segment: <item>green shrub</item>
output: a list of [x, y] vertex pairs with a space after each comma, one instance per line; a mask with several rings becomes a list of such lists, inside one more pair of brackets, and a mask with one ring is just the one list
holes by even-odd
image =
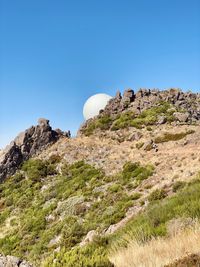
[[110, 115], [103, 115], [103, 116], [98, 118], [94, 120], [92, 120], [87, 124], [86, 128], [83, 129], [83, 133], [87, 136], [89, 136], [97, 129], [106, 130], [110, 128], [112, 121], [112, 119]]
[[178, 181], [174, 183], [172, 188], [173, 192], [176, 192], [181, 189], [185, 187], [186, 186], [186, 182], [180, 181]]
[[137, 143], [136, 144], [136, 148], [139, 149], [143, 147], [144, 143], [145, 142], [139, 142]]
[[39, 159], [30, 159], [23, 164], [22, 169], [27, 174], [28, 178], [34, 181], [37, 181], [41, 179], [42, 178], [47, 176], [47, 168], [46, 163]]
[[56, 164], [60, 162], [62, 158], [61, 157], [61, 156], [57, 154], [54, 154], [50, 156], [48, 161], [49, 161], [50, 164]]
[[188, 135], [189, 134], [191, 134], [195, 131], [190, 130], [192, 131], [183, 132], [179, 133], [164, 133], [164, 135], [156, 137], [155, 139], [155, 143], [161, 143], [171, 141], [177, 141], [182, 139]]
[[134, 192], [131, 196], [131, 199], [134, 200], [136, 200], [140, 198], [142, 194], [137, 192], [135, 194]]
[[16, 183], [20, 182], [24, 179], [24, 175], [22, 173], [18, 172], [12, 177], [14, 178], [12, 178], [14, 183]]
[[156, 190], [152, 192], [148, 198], [149, 202], [150, 201], [160, 200], [166, 197], [167, 195], [164, 189], [156, 189]]
[[147, 131], [152, 131], [152, 127], [150, 126], [148, 126], [146, 127]]
[[88, 245], [83, 247], [78, 247], [70, 251], [67, 251], [64, 249], [52, 256], [44, 263], [44, 267], [50, 267], [48, 266], [57, 267], [61, 267], [63, 266], [72, 267], [114, 267], [114, 265], [108, 260], [107, 253], [105, 247], [95, 245], [95, 243], [92, 243]]
[[153, 174], [154, 169], [155, 168], [151, 165], [142, 166], [138, 163], [127, 162], [123, 167], [122, 176], [122, 180], [125, 182], [127, 182], [131, 180], [132, 179], [134, 179], [138, 181], [142, 181], [142, 180], [146, 179]]
[[122, 113], [119, 117], [117, 117], [112, 125], [111, 130], [113, 131], [117, 131], [115, 130], [126, 128], [130, 126], [131, 121], [135, 118], [135, 114], [133, 112], [129, 111], [127, 112]]
[[109, 191], [112, 193], [120, 191], [122, 188], [120, 184], [114, 184], [109, 187]]

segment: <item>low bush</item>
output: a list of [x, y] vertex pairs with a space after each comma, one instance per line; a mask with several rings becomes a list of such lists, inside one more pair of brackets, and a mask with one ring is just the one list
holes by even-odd
[[112, 193], [120, 191], [122, 188], [120, 184], [114, 184], [109, 187], [109, 191]]
[[172, 187], [173, 192], [176, 192], [181, 189], [185, 187], [186, 186], [186, 182], [182, 181], [178, 181], [174, 183]]
[[128, 162], [123, 166], [123, 169], [121, 174], [121, 178], [124, 183], [126, 183], [132, 179], [134, 179], [137, 181], [141, 181], [148, 178], [148, 177], [152, 175], [154, 171], [154, 167], [151, 165], [141, 166], [140, 163], [136, 163]]
[[36, 182], [41, 180], [40, 179], [45, 177], [48, 175], [54, 175], [57, 173], [55, 167], [55, 165], [50, 162], [52, 161], [45, 161], [38, 159], [30, 159], [23, 164], [22, 169], [26, 174], [30, 180], [31, 180]]
[[50, 267], [48, 266], [57, 267], [61, 267], [63, 266], [72, 267], [114, 267], [114, 265], [110, 262], [108, 258], [107, 253], [105, 246], [101, 246], [94, 244], [96, 243], [92, 243], [83, 247], [78, 247], [70, 251], [66, 251], [66, 249], [63, 249], [59, 252], [47, 259], [43, 265], [45, 267]]
[[136, 148], [139, 149], [143, 147], [144, 143], [145, 142], [139, 142], [137, 143], [136, 144]]
[[191, 131], [184, 132], [178, 133], [164, 133], [164, 135], [156, 137], [155, 139], [155, 143], [161, 143], [171, 141], [177, 141], [182, 139], [188, 135], [189, 134], [191, 134], [195, 132], [191, 130]]
[[90, 121], [86, 127], [86, 128], [83, 129], [83, 133], [87, 136], [90, 136], [96, 129], [107, 130], [109, 129], [112, 123], [112, 119], [111, 116], [107, 115], [105, 115], [103, 116], [98, 118]]
[[141, 193], [135, 192], [137, 193], [133, 193], [131, 196], [131, 199], [134, 200], [140, 199], [139, 198], [143, 195]]
[[115, 130], [126, 128], [130, 126], [132, 120], [133, 121], [135, 117], [135, 115], [132, 111], [128, 111], [123, 113], [115, 119], [112, 125], [111, 130], [113, 131], [117, 131]]
[[148, 198], [149, 201], [153, 201], [160, 200], [166, 197], [167, 195], [165, 190], [163, 189], [157, 189], [151, 193]]

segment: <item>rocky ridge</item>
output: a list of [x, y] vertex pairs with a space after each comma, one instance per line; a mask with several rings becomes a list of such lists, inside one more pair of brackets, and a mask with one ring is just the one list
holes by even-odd
[[70, 138], [70, 132], [63, 132], [59, 129], [53, 130], [49, 124], [49, 120], [42, 118], [38, 120], [38, 125], [29, 128], [23, 132], [18, 135], [11, 144], [7, 146], [5, 150], [0, 151], [0, 183], [8, 176], [14, 174], [22, 162], [26, 160], [40, 152], [48, 146], [58, 141], [61, 137], [65, 137]]
[[[176, 119], [177, 123], [197, 123], [200, 119], [200, 93], [183, 92], [179, 89], [172, 89], [161, 91], [154, 89], [153, 90], [147, 89], [140, 89], [135, 94], [134, 90], [130, 89], [124, 91], [123, 96], [119, 91], [115, 94], [117, 95], [109, 101], [104, 110], [101, 110], [98, 116], [85, 122], [80, 128], [78, 134], [80, 135], [84, 134], [84, 130], [88, 127], [89, 124], [99, 118], [101, 118], [106, 115], [113, 117], [120, 114], [128, 111], [132, 111], [136, 116], [141, 114], [145, 110], [146, 110], [163, 102], [166, 102], [172, 104], [174, 108], [174, 112], [173, 114]], [[162, 116], [158, 118], [158, 124], [162, 124], [166, 122], [166, 118]]]
[[199, 93], [183, 92], [179, 89], [171, 89], [163, 91], [146, 89], [140, 89], [136, 94], [132, 89], [124, 90], [123, 96], [120, 95], [122, 94], [118, 91], [115, 97], [111, 99], [101, 114], [116, 114], [122, 112], [126, 110], [133, 110], [136, 114], [140, 114], [144, 110], [145, 110], [154, 106], [160, 102], [168, 102], [174, 105], [178, 108], [186, 111], [188, 116], [186, 120], [177, 116], [181, 121], [185, 121], [189, 120], [193, 122], [200, 119], [200, 95]]

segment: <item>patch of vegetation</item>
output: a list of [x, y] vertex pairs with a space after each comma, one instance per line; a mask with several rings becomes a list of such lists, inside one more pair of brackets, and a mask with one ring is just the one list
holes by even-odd
[[194, 131], [193, 130], [189, 130], [189, 131], [178, 133], [164, 133], [164, 135], [156, 137], [155, 139], [155, 143], [161, 143], [171, 141], [177, 141], [182, 139], [188, 135], [194, 133]]
[[153, 174], [154, 170], [154, 167], [151, 165], [142, 166], [138, 163], [127, 162], [123, 167], [123, 168], [120, 179], [121, 179], [122, 183], [123, 184], [128, 182], [134, 179], [136, 181], [141, 182], [141, 181], [146, 179]]
[[167, 195], [165, 190], [163, 189], [157, 189], [151, 193], [148, 198], [149, 201], [153, 201], [160, 200], [166, 197]]
[[180, 190], [186, 186], [186, 182], [182, 181], [178, 181], [174, 183], [172, 188], [173, 192], [176, 192]]
[[120, 191], [122, 188], [123, 187], [119, 184], [114, 184], [109, 187], [109, 191], [113, 193], [116, 192]]
[[132, 200], [136, 200], [140, 198], [142, 194], [137, 192], [135, 194], [134, 192], [131, 196]]
[[135, 114], [131, 111], [128, 111], [123, 113], [115, 119], [112, 125], [111, 130], [114, 131], [121, 129], [126, 128], [131, 126], [131, 121], [132, 121], [136, 118]]
[[170, 110], [171, 106], [168, 102], [162, 102], [157, 106], [153, 107], [143, 111], [141, 114], [137, 115], [130, 111], [122, 113], [118, 118], [116, 118], [112, 125], [111, 130], [115, 131], [122, 128], [133, 127], [140, 129], [144, 126], [148, 126], [148, 130], [152, 130], [149, 126], [153, 125], [157, 122], [158, 118], [160, 115], [164, 115], [166, 119], [167, 122], [171, 122], [175, 120], [174, 115], [173, 117], [174, 110]]
[[[89, 231], [97, 229], [97, 233], [120, 221], [125, 215], [129, 207], [133, 207], [135, 200], [141, 197], [137, 194], [128, 194], [129, 189], [128, 185], [135, 181], [139, 182], [143, 179], [148, 178], [153, 172], [153, 166], [143, 166], [138, 163], [127, 163], [119, 174], [110, 177], [106, 177], [102, 170], [93, 167], [83, 161], [79, 161], [72, 164], [64, 164], [62, 170], [62, 175], [56, 174], [56, 168], [61, 159], [55, 155], [47, 161], [43, 161], [38, 159], [32, 159], [23, 164], [21, 171], [8, 179], [4, 183], [0, 184], [0, 207], [1, 211], [0, 216], [0, 231], [6, 229], [5, 234], [0, 237], [0, 252], [5, 254], [17, 256], [26, 259], [31, 262], [36, 266], [41, 266], [41, 255], [48, 258], [58, 246], [62, 249], [55, 257], [59, 260], [48, 266], [62, 266], [66, 262], [72, 264], [68, 266], [77, 266], [82, 262], [83, 266], [112, 266], [107, 259], [106, 249], [101, 245], [95, 245], [95, 249], [89, 247], [85, 250], [82, 248], [76, 248], [81, 241]], [[106, 186], [109, 181], [111, 183], [109, 187]], [[60, 257], [64, 259], [59, 261]], [[82, 255], [81, 260], [78, 259]], [[48, 262], [52, 262], [50, 258]]]
[[137, 143], [136, 144], [136, 148], [139, 149], [143, 147], [144, 143], [145, 142], [139, 142]]
[[[64, 249], [54, 255], [53, 255], [46, 260], [43, 266], [46, 267], [52, 266], [53, 267], [61, 267], [63, 266], [72, 267], [114, 267], [114, 265], [108, 260], [106, 248], [106, 244], [104, 244], [104, 246], [98, 244], [92, 243], [83, 247], [78, 247], [70, 251], [67, 251]], [[56, 261], [55, 263], [55, 259], [56, 257]]]
[[[181, 191], [169, 198], [162, 199], [159, 201], [153, 201], [148, 207], [145, 212], [138, 215], [133, 219], [125, 225], [125, 227], [121, 229], [111, 237], [111, 247], [119, 248], [127, 245], [127, 241], [126, 236], [129, 235], [129, 240], [132, 238], [137, 240], [142, 243], [147, 241], [153, 237], [160, 236], [165, 236], [167, 233], [167, 225], [169, 221], [175, 218], [183, 217], [188, 218], [196, 218], [200, 219], [200, 180], [198, 179], [192, 182], [188, 183]], [[156, 199], [163, 195], [163, 193], [156, 194]]]
[[45, 177], [49, 175], [53, 175], [57, 174], [55, 166], [55, 163], [52, 163], [52, 161], [43, 161], [39, 159], [31, 159], [29, 160], [23, 164], [22, 169], [26, 174], [29, 179], [36, 182]]
[[116, 116], [104, 115], [103, 116], [96, 119], [89, 121], [85, 129], [83, 129], [83, 133], [87, 136], [90, 136], [96, 129], [107, 130], [109, 129], [113, 131], [130, 127], [134, 127], [140, 129], [145, 126], [146, 126], [148, 131], [150, 131], [153, 129], [149, 126], [156, 124], [160, 115], [165, 116], [166, 122], [171, 122], [175, 120], [175, 118], [173, 114], [175, 110], [170, 108], [173, 106], [170, 103], [166, 102], [159, 102], [158, 105], [143, 111], [138, 115], [131, 111], [127, 111], [122, 113], [121, 114]]
[[105, 115], [101, 117], [91, 121], [91, 123], [90, 121], [85, 129], [83, 129], [83, 133], [87, 136], [89, 136], [93, 133], [95, 129], [108, 130], [110, 127], [112, 123], [112, 119], [111, 116], [107, 115]]

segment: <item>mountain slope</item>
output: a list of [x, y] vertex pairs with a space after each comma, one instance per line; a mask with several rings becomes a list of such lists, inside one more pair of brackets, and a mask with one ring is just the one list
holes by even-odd
[[[157, 91], [141, 90], [136, 94], [131, 90], [126, 91], [122, 98], [119, 92], [98, 116], [81, 126], [78, 136], [74, 138], [69, 138], [69, 134], [56, 130], [56, 139], [46, 143], [41, 142], [41, 146], [34, 152], [25, 157], [15, 166], [15, 170], [5, 163], [5, 150], [1, 154], [1, 168], [8, 173], [16, 173], [6, 177], [4, 172], [4, 181], [0, 185], [0, 252], [6, 255], [13, 255], [28, 260], [36, 266], [61, 266], [74, 267], [85, 266], [108, 267], [113, 266], [108, 257], [108, 251], [115, 246], [123, 248], [124, 240], [128, 228], [132, 239], [137, 228], [137, 221], [148, 226], [150, 231], [148, 237], [167, 234], [165, 227], [167, 222], [178, 216], [198, 216], [199, 203], [189, 202], [188, 207], [181, 205], [182, 211], [178, 213], [174, 212], [157, 225], [151, 225], [152, 221], [145, 221], [150, 207], [171, 199], [177, 196], [179, 190], [185, 190], [185, 199], [191, 200], [189, 193], [192, 189], [196, 197], [200, 196], [198, 183], [200, 154], [200, 127], [199, 123], [200, 115], [199, 94], [185, 93], [175, 89], [162, 92]], [[162, 204], [153, 210], [153, 217], [159, 218]], [[13, 143], [22, 151], [24, 147], [24, 141], [19, 144]], [[172, 209], [179, 210], [180, 206], [178, 201]], [[190, 209], [194, 208], [195, 213], [186, 213]], [[36, 141], [40, 140], [39, 134]]]

